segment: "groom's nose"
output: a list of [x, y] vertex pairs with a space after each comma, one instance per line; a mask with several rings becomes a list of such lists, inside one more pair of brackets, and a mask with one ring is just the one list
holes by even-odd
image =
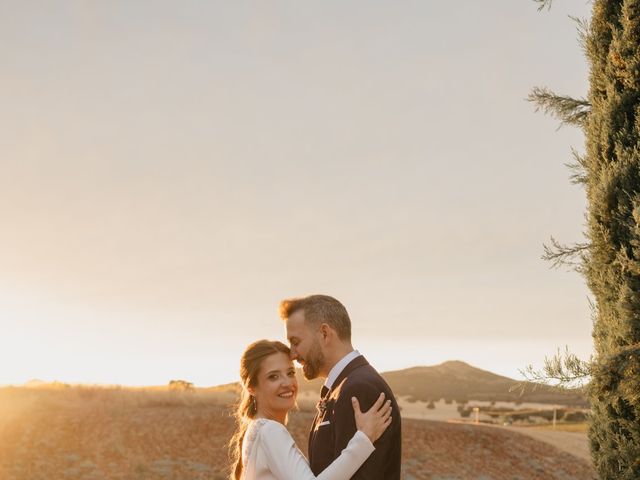
[[290, 358], [291, 360], [295, 360], [298, 358], [298, 354], [295, 347], [292, 346], [290, 349]]

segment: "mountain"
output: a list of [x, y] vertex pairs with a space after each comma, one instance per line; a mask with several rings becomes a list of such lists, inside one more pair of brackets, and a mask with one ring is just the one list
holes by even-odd
[[[466, 402], [470, 400], [487, 401], [529, 402], [584, 406], [589, 405], [585, 397], [580, 391], [559, 391], [528, 382], [521, 382], [474, 367], [462, 361], [448, 361], [438, 365], [414, 367], [401, 370], [385, 372], [381, 374], [397, 396], [405, 396], [412, 400], [426, 401], [444, 399]], [[304, 380], [299, 372], [300, 391], [319, 392], [323, 382], [320, 378], [312, 381]], [[520, 384], [524, 389], [521, 395], [521, 389], [509, 391]]]

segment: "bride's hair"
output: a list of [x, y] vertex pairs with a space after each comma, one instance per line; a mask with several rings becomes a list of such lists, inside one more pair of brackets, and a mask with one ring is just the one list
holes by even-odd
[[242, 386], [241, 397], [235, 412], [236, 426], [235, 432], [229, 443], [229, 450], [232, 468], [230, 478], [232, 480], [240, 480], [243, 472], [242, 455], [243, 440], [249, 423], [256, 415], [256, 403], [249, 393], [247, 388], [256, 386], [261, 365], [266, 358], [277, 353], [290, 354], [290, 349], [280, 341], [259, 340], [251, 344], [245, 349], [240, 362], [240, 375]]

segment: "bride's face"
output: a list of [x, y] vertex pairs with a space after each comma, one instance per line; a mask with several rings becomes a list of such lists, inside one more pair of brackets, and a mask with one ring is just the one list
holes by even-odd
[[285, 353], [276, 353], [265, 358], [262, 364], [258, 375], [257, 384], [253, 391], [258, 407], [258, 412], [269, 417], [271, 413], [280, 412], [287, 412], [294, 407], [296, 401], [298, 386], [295, 374], [295, 370], [293, 363]]

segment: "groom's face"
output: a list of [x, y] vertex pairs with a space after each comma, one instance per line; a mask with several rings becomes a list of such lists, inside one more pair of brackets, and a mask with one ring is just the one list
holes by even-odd
[[325, 358], [323, 354], [319, 340], [319, 333], [309, 326], [305, 321], [304, 314], [304, 310], [297, 310], [288, 317], [285, 323], [287, 336], [291, 350], [291, 359], [297, 361], [303, 368], [304, 377], [310, 380], [318, 377], [321, 373], [325, 363]]

